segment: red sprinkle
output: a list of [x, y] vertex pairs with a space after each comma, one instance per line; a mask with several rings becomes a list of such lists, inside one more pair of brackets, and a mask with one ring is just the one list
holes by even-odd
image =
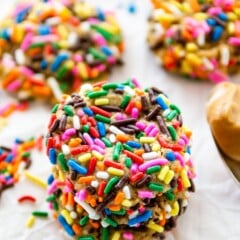
[[90, 108], [95, 114], [99, 114], [109, 118], [110, 116], [111, 118], [111, 113], [108, 112], [100, 108], [95, 106], [91, 106]]
[[100, 87], [106, 83], [108, 82], [105, 80], [103, 81], [97, 82], [93, 84], [92, 83], [93, 88], [98, 87]]
[[47, 143], [47, 145], [46, 152], [48, 156], [49, 150], [49, 149], [53, 147], [54, 145], [54, 141], [53, 137], [49, 137]]
[[119, 163], [113, 161], [107, 160], [106, 160], [103, 162], [105, 166], [109, 167], [113, 167], [119, 169], [123, 169], [123, 165]]
[[107, 184], [108, 183], [104, 181], [99, 184], [98, 192], [97, 192], [99, 196], [103, 196], [104, 190]]
[[169, 148], [173, 150], [174, 151], [180, 151], [184, 148], [183, 147], [177, 144], [170, 144], [166, 142], [163, 138], [159, 137], [158, 140], [161, 146], [165, 148]]
[[94, 173], [97, 162], [96, 158], [92, 157], [89, 162], [88, 170], [87, 175], [92, 175]]
[[96, 128], [92, 127], [90, 127], [89, 132], [91, 136], [95, 138], [99, 138], [100, 136]]
[[88, 117], [88, 122], [91, 123], [92, 126], [96, 126], [96, 120], [92, 117]]
[[144, 177], [144, 174], [141, 172], [139, 172], [134, 175], [130, 177], [130, 181], [132, 182], [136, 182]]
[[130, 101], [125, 109], [125, 113], [128, 114], [130, 114], [132, 110], [135, 106], [135, 102], [134, 101]]
[[130, 158], [131, 158], [133, 162], [137, 163], [139, 165], [143, 163], [144, 163], [144, 162], [143, 158], [129, 151], [125, 150], [123, 152]]
[[36, 202], [36, 200], [33, 196], [27, 195], [25, 195], [23, 196], [19, 198], [18, 197], [18, 202], [21, 203], [26, 201], [35, 202]]
[[50, 119], [48, 126], [48, 128], [49, 130], [57, 118], [55, 114], [53, 114]]
[[86, 152], [89, 150], [89, 146], [87, 145], [82, 145], [78, 147], [76, 147], [71, 149], [71, 155], [77, 155], [81, 153]]
[[84, 116], [82, 117], [81, 118], [81, 124], [83, 125], [87, 124], [87, 118], [88, 117]]

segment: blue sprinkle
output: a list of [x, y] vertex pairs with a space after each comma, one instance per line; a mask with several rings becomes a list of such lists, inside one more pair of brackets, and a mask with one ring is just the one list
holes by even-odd
[[20, 144], [24, 142], [24, 141], [18, 138], [16, 138], [15, 141], [16, 144]]
[[54, 180], [54, 176], [51, 174], [48, 178], [47, 182], [49, 186]]
[[175, 154], [172, 152], [167, 152], [165, 156], [169, 161], [173, 161], [177, 158], [175, 158]]
[[12, 176], [10, 175], [8, 176], [7, 177], [6, 175], [5, 180], [8, 181], [12, 179]]
[[142, 146], [140, 143], [133, 141], [127, 141], [126, 144], [131, 147], [134, 148], [140, 149]]
[[191, 156], [191, 147], [189, 145], [186, 150], [186, 152], [190, 154]]
[[88, 107], [84, 107], [83, 109], [84, 113], [88, 115], [89, 116], [94, 116], [94, 115], [93, 111], [89, 108]]
[[38, 31], [40, 35], [46, 35], [50, 34], [50, 30], [51, 31], [49, 26], [45, 25], [40, 25]]
[[215, 26], [216, 24], [216, 20], [211, 18], [208, 18], [206, 21], [209, 26]]
[[112, 51], [110, 50], [111, 49], [105, 46], [103, 46], [102, 48], [101, 46], [101, 51], [107, 56], [112, 56]]
[[10, 35], [8, 29], [2, 29], [0, 33], [1, 38], [2, 38], [6, 40], [10, 40]]
[[46, 60], [42, 60], [40, 64], [41, 69], [44, 70], [48, 67], [48, 64]]
[[12, 162], [13, 158], [14, 158], [13, 154], [8, 154], [8, 155], [5, 160], [5, 161], [9, 163]]
[[160, 106], [163, 110], [169, 109], [168, 108], [168, 106], [160, 96], [159, 95], [156, 99], [156, 101]]
[[224, 13], [223, 12], [219, 14], [218, 13], [218, 18], [223, 21], [227, 21], [228, 20], [228, 16]]
[[135, 217], [129, 220], [128, 223], [129, 226], [133, 226], [139, 223], [148, 221], [149, 217], [150, 219], [152, 215], [152, 211], [150, 210], [145, 211], [143, 214], [142, 214]]
[[223, 31], [223, 27], [219, 26], [217, 26], [213, 29], [212, 36], [212, 41], [216, 42], [217, 41], [221, 38]]
[[28, 7], [19, 12], [15, 19], [16, 24], [17, 23], [21, 23], [26, 17], [28, 13], [31, 8], [32, 7]]
[[65, 218], [61, 215], [59, 215], [58, 218], [59, 223], [60, 223], [66, 232], [71, 236], [75, 236], [75, 234], [70, 225], [66, 222]]
[[72, 159], [70, 159], [67, 164], [68, 164], [68, 166], [80, 174], [85, 175], [87, 174], [87, 169], [76, 162]]
[[106, 134], [106, 129], [104, 123], [100, 122], [97, 122], [97, 125], [98, 131], [101, 137], [104, 137]]
[[104, 209], [104, 210], [107, 216], [108, 215], [112, 215], [111, 211], [107, 208]]
[[134, 3], [130, 3], [128, 7], [128, 12], [131, 13], [135, 13], [136, 11], [136, 7]]
[[56, 163], [57, 157], [56, 152], [54, 148], [50, 148], [49, 151], [48, 155], [49, 153], [49, 157], [51, 164], [55, 165]]
[[3, 153], [3, 149], [0, 148], [0, 155], [4, 154]]
[[97, 18], [101, 21], [105, 21], [105, 15], [103, 11], [99, 8], [97, 10]]
[[63, 62], [69, 58], [69, 55], [67, 54], [60, 54], [54, 59], [56, 60], [52, 63], [51, 67], [51, 71], [54, 72], [58, 69]]

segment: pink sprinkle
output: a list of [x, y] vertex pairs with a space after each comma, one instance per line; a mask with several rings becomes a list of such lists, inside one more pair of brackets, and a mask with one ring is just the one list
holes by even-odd
[[99, 22], [99, 20], [95, 18], [89, 18], [88, 21], [89, 23], [95, 25], [93, 24], [98, 24]]
[[80, 201], [84, 201], [86, 199], [87, 195], [87, 191], [84, 189], [80, 190], [80, 191], [76, 193], [76, 196]]
[[171, 38], [174, 36], [176, 31], [172, 28], [170, 28], [166, 31], [166, 35], [165, 33], [166, 37]]
[[153, 192], [152, 191], [144, 190], [139, 190], [138, 193], [138, 197], [141, 198], [153, 198], [154, 196]]
[[82, 110], [78, 110], [77, 115], [81, 117], [84, 116], [84, 112]]
[[95, 144], [103, 149], [107, 148], [106, 147], [103, 141], [101, 140], [96, 138], [94, 141]]
[[157, 128], [152, 129], [151, 132], [147, 135], [150, 137], [157, 137], [155, 136], [159, 133], [159, 129]]
[[186, 145], [187, 143], [188, 145], [189, 139], [186, 135], [182, 135], [181, 138], [181, 140], [182, 138]]
[[179, 145], [184, 146], [185, 146], [185, 143], [183, 139], [179, 139], [178, 142]]
[[135, 86], [135, 87], [140, 88], [141, 88], [141, 86], [137, 79], [134, 77], [133, 76], [132, 81]]
[[32, 77], [33, 75], [33, 71], [27, 67], [23, 66], [22, 66], [18, 69], [20, 69], [20, 73], [21, 72], [28, 77]]
[[221, 13], [222, 11], [221, 7], [213, 7], [209, 9], [208, 10], [208, 14], [211, 15], [217, 15]]
[[9, 69], [14, 68], [16, 65], [14, 61], [13, 62], [12, 58], [7, 57], [3, 57], [2, 62], [1, 64], [5, 67]]
[[146, 129], [146, 124], [142, 122], [138, 122], [135, 124], [137, 128], [138, 127], [141, 131], [144, 131], [145, 127]]
[[240, 46], [240, 38], [236, 37], [230, 37], [228, 41], [229, 44], [232, 45], [236, 46]]
[[93, 37], [93, 41], [99, 46], [102, 46], [107, 45], [107, 42], [103, 36], [99, 34], [95, 34]]
[[149, 124], [148, 124], [146, 128], [145, 127], [144, 132], [148, 135], [152, 130], [153, 129], [155, 128], [155, 124], [151, 123]]
[[17, 90], [21, 85], [21, 81], [20, 80], [16, 80], [12, 82], [7, 86], [7, 90], [10, 92], [13, 92]]
[[71, 137], [69, 136], [64, 133], [61, 135], [61, 139], [62, 141], [66, 141]]
[[74, 128], [70, 128], [68, 129], [63, 133], [69, 136], [75, 135], [76, 133], [76, 129]]
[[115, 56], [108, 56], [107, 58], [107, 62], [110, 64], [115, 64], [116, 63], [116, 59]]
[[134, 240], [134, 236], [133, 235], [131, 232], [124, 232], [123, 234], [123, 238], [126, 240]]
[[92, 144], [94, 145], [91, 145], [91, 150], [94, 150], [100, 153], [101, 154], [105, 154], [105, 150], [100, 147], [101, 146], [96, 145]]
[[183, 168], [185, 165], [185, 161], [182, 155], [178, 152], [174, 152], [174, 154], [177, 160], [179, 160], [180, 163]]
[[73, 59], [75, 62], [82, 62], [83, 59], [81, 55], [79, 54], [74, 54]]
[[160, 158], [152, 160], [151, 160], [142, 164], [139, 166], [139, 170], [143, 172], [147, 170], [149, 168], [155, 166], [162, 166], [167, 164], [168, 162], [168, 160], [164, 158]]
[[90, 146], [94, 144], [94, 143], [92, 139], [88, 133], [84, 133], [83, 136], [85, 140], [88, 144], [89, 146], [90, 144]]
[[67, 193], [72, 192], [72, 189], [67, 186], [65, 186], [64, 189], [64, 193]]
[[54, 180], [50, 186], [49, 185], [47, 192], [49, 193], [47, 194], [52, 194], [57, 188], [59, 186], [65, 186], [65, 183], [59, 180]]
[[0, 108], [0, 115], [4, 114], [5, 111], [13, 105], [10, 103]]
[[49, 209], [53, 210], [51, 209], [53, 209], [53, 204], [54, 203], [50, 202], [48, 204]]
[[215, 70], [215, 71], [209, 73], [208, 75], [209, 79], [215, 83], [219, 83], [221, 82], [228, 81], [228, 77], [226, 75], [219, 71]]
[[140, 208], [138, 209], [140, 213], [142, 213], [146, 211], [145, 207], [144, 206], [140, 206]]
[[74, 76], [78, 75], [78, 71], [77, 67], [73, 67], [71, 71], [73, 75], [76, 75]]
[[101, 64], [95, 67], [99, 72], [104, 72], [106, 70], [106, 66], [103, 64]]
[[123, 120], [127, 118], [124, 114], [120, 113], [117, 113], [116, 116], [116, 120]]
[[134, 163], [134, 165], [133, 163], [130, 170], [132, 174], [134, 174], [138, 172], [138, 165]]
[[137, 120], [139, 113], [139, 112], [137, 108], [135, 107], [134, 107], [131, 112], [131, 116], [132, 118], [136, 118]]
[[204, 22], [201, 23], [202, 29], [203, 29], [205, 33], [209, 33], [211, 30], [211, 29], [208, 24], [204, 21]]
[[27, 50], [30, 45], [32, 41], [33, 35], [32, 33], [27, 33], [25, 37], [22, 42], [21, 47], [22, 50], [25, 51]]
[[58, 40], [58, 39], [57, 35], [51, 34], [47, 35], [41, 35], [32, 37], [32, 43], [36, 43], [43, 42], [43, 43], [48, 42], [54, 42]]

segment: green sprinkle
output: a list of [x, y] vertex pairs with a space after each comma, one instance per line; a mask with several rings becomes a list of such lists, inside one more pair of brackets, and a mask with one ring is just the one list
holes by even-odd
[[117, 183], [119, 181], [119, 177], [115, 176], [116, 177], [112, 177], [108, 182], [104, 190], [104, 193], [107, 194], [108, 194]]
[[109, 240], [109, 228], [102, 228], [101, 231], [102, 229], [101, 234], [101, 240]]
[[113, 153], [113, 159], [114, 161], [119, 160], [120, 155], [122, 150], [122, 144], [119, 142], [117, 142], [114, 148]]
[[157, 172], [159, 172], [161, 168], [160, 166], [153, 166], [155, 167], [151, 167], [147, 169], [147, 173], [150, 174]]
[[102, 137], [101, 139], [104, 143], [106, 147], [112, 147], [113, 145], [110, 140], [105, 137]]
[[66, 74], [68, 74], [66, 73], [70, 70], [69, 69], [66, 65], [64, 65], [57, 71], [56, 76], [57, 80], [61, 80], [64, 76]]
[[115, 89], [120, 85], [117, 83], [107, 83], [102, 86], [102, 87], [104, 90]]
[[133, 152], [133, 148], [126, 144], [123, 144], [123, 148], [126, 150]]
[[86, 235], [78, 237], [78, 240], [94, 240], [95, 238], [93, 236], [89, 235]]
[[124, 163], [127, 168], [131, 168], [132, 164], [132, 162], [131, 158], [127, 158], [129, 157], [125, 158], [125, 159]]
[[107, 41], [112, 41], [113, 39], [113, 35], [109, 32], [101, 27], [97, 25], [92, 25], [91, 28], [92, 28], [102, 35]]
[[69, 87], [69, 85], [67, 81], [62, 82], [60, 84], [60, 88], [62, 92], [66, 92]]
[[21, 157], [25, 158], [29, 158], [31, 154], [30, 152], [25, 152], [21, 154]]
[[163, 192], [164, 188], [164, 186], [160, 184], [154, 183], [150, 183], [148, 186], [148, 188], [154, 191], [159, 192]]
[[122, 84], [125, 85], [126, 85], [132, 88], [134, 88], [135, 87], [131, 79], [129, 79]]
[[59, 209], [58, 203], [56, 201], [54, 202], [53, 203], [53, 209], [56, 211], [60, 210]]
[[173, 141], [176, 141], [177, 137], [177, 135], [176, 131], [174, 127], [170, 125], [171, 126], [167, 126], [167, 128], [171, 136]]
[[46, 218], [47, 216], [48, 218], [48, 212], [37, 211], [33, 211], [32, 214], [33, 216]]
[[111, 123], [111, 119], [106, 117], [99, 114], [96, 114], [95, 117], [96, 120], [104, 123], [110, 124]]
[[129, 95], [124, 95], [123, 99], [120, 105], [120, 108], [125, 108], [128, 104], [131, 98], [131, 96]]
[[172, 110], [167, 116], [166, 118], [169, 122], [170, 121], [178, 115], [178, 112], [176, 110]]
[[108, 217], [103, 219], [104, 221], [105, 222], [109, 224], [109, 225], [113, 227], [117, 227], [118, 226], [117, 222], [112, 219]]
[[85, 134], [86, 133], [89, 132], [90, 126], [86, 124], [87, 125], [83, 125], [82, 130]]
[[136, 138], [139, 139], [144, 136], [144, 133], [142, 132], [138, 132], [140, 133], [136, 134]]
[[122, 216], [125, 215], [126, 211], [125, 209], [122, 209], [118, 211], [111, 211], [112, 214], [118, 215]]
[[72, 107], [73, 106], [67, 105], [65, 105], [64, 108], [64, 112], [69, 116], [73, 116], [74, 115], [74, 111]]
[[44, 47], [45, 45], [45, 43], [44, 42], [40, 42], [38, 43], [34, 43], [29, 46], [29, 49], [38, 48]]
[[52, 202], [56, 200], [56, 196], [53, 194], [49, 196], [46, 198], [47, 203], [48, 202]]
[[104, 90], [100, 91], [89, 92], [87, 95], [90, 99], [99, 98], [97, 97], [105, 96], [109, 93], [108, 92]]
[[168, 191], [164, 193], [164, 196], [168, 199], [166, 200], [173, 201], [175, 198], [175, 196], [172, 189], [169, 189]]
[[89, 216], [87, 215], [80, 219], [80, 223], [79, 221], [80, 226], [83, 226], [87, 224], [89, 220]]
[[106, 55], [97, 49], [95, 48], [89, 48], [89, 52], [92, 56], [93, 55], [94, 58], [98, 60], [104, 61], [108, 60], [107, 59]]
[[181, 111], [178, 106], [174, 105], [175, 104], [170, 104], [170, 106], [169, 107], [173, 110], [177, 111], [179, 115], [180, 113], [181, 115]]
[[51, 111], [51, 113], [56, 113], [58, 109], [59, 105], [60, 104], [55, 104]]
[[58, 161], [60, 165], [63, 170], [68, 171], [69, 170], [67, 164], [66, 165], [66, 160], [64, 154], [63, 153], [59, 153], [57, 158], [57, 162]]

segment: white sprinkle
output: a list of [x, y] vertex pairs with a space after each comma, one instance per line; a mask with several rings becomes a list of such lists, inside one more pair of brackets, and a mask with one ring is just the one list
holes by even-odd
[[187, 190], [184, 195], [185, 195], [186, 198], [189, 198], [190, 196], [190, 194]]
[[160, 155], [156, 152], [150, 152], [142, 154], [142, 158], [145, 160], [151, 160], [156, 158]]
[[94, 90], [93, 89], [93, 88], [91, 84], [83, 84], [80, 89], [79, 94], [81, 95], [85, 95], [86, 92]]
[[77, 214], [75, 211], [71, 211], [70, 214], [70, 215], [72, 219], [76, 219], [78, 215]]
[[202, 31], [200, 31], [197, 38], [197, 42], [199, 46], [201, 46], [205, 45], [205, 33]]
[[125, 92], [131, 96], [134, 96], [135, 95], [135, 91], [130, 87], [129, 86], [125, 86], [124, 89]]
[[109, 137], [109, 139], [111, 143], [115, 143], [116, 142], [116, 138], [114, 134], [110, 134]]
[[78, 116], [76, 115], [74, 115], [73, 118], [73, 125], [75, 129], [79, 130], [81, 126], [80, 124], [80, 120]]
[[206, 69], [211, 71], [214, 70], [214, 66], [210, 60], [208, 58], [204, 57], [202, 60], [204, 65], [206, 68]]
[[78, 39], [78, 36], [76, 32], [71, 32], [68, 37], [68, 44], [69, 46], [73, 46], [77, 43]]
[[73, 209], [73, 207], [69, 205], [65, 205], [67, 206], [65, 207], [68, 211], [72, 211]]
[[96, 173], [96, 177], [102, 179], [108, 179], [109, 178], [109, 174], [107, 172], [103, 171], [99, 171]]
[[22, 49], [17, 49], [16, 51], [15, 49], [15, 54], [16, 62], [20, 65], [24, 65], [26, 60], [24, 52], [23, 53]]
[[166, 219], [168, 219], [172, 217], [170, 213], [167, 213], [166, 215]]
[[56, 25], [60, 23], [60, 18], [58, 17], [53, 17], [51, 18], [47, 18], [46, 23], [46, 25], [50, 25], [51, 26]]
[[90, 28], [90, 24], [89, 23], [85, 21], [86, 22], [82, 22], [80, 25], [80, 27], [81, 31], [85, 32], [89, 32]]
[[164, 110], [162, 114], [165, 118], [171, 111], [169, 108], [165, 110]]
[[100, 215], [98, 214], [97, 213], [92, 207], [85, 202], [81, 201], [76, 197], [74, 197], [75, 202], [77, 203], [89, 214], [89, 218], [94, 220], [98, 220], [100, 219]]
[[129, 215], [129, 219], [135, 218], [139, 213], [139, 211], [137, 210], [133, 212]]
[[178, 7], [170, 3], [168, 3], [170, 4], [166, 3], [167, 7], [173, 14], [174, 15], [177, 17], [181, 17], [183, 14], [181, 13], [183, 12], [179, 10]]
[[89, 63], [93, 63], [94, 62], [94, 58], [93, 55], [89, 54], [87, 54], [86, 57], [87, 62]]
[[184, 199], [182, 203], [182, 207], [184, 207], [188, 206], [188, 203], [187, 199]]
[[189, 153], [185, 153], [184, 156], [185, 161], [189, 161], [191, 156]]
[[70, 149], [69, 149], [68, 145], [64, 144], [62, 146], [62, 151], [64, 155], [68, 155], [70, 153]]
[[99, 186], [99, 182], [95, 180], [91, 182], [91, 186], [95, 188], [97, 188]]
[[111, 224], [109, 224], [103, 220], [101, 222], [102, 227], [106, 228]]
[[131, 199], [131, 194], [130, 190], [128, 186], [124, 186], [123, 188], [123, 192], [126, 198], [127, 199]]
[[229, 48], [227, 46], [223, 46], [222, 48], [221, 46], [221, 63], [223, 66], [227, 66], [229, 64], [230, 56]]
[[62, 92], [60, 88], [58, 83], [55, 78], [51, 77], [49, 77], [47, 81], [49, 86], [51, 89], [55, 98], [58, 100], [61, 100], [62, 96]]
[[29, 98], [30, 96], [30, 92], [22, 90], [23, 91], [19, 91], [17, 95], [18, 97], [18, 99], [23, 100], [25, 100]]
[[172, 210], [171, 206], [168, 204], [167, 203], [164, 207], [165, 211], [167, 212], [171, 212]]
[[113, 125], [112, 124], [109, 128], [109, 131], [115, 134], [123, 134], [124, 136], [125, 133], [115, 126]]

